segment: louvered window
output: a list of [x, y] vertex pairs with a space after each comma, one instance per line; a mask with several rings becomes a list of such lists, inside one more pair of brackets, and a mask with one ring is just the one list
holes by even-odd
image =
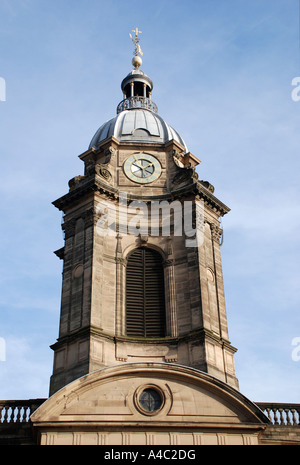
[[126, 328], [128, 336], [147, 337], [165, 337], [165, 306], [164, 283], [164, 273], [161, 254], [151, 249], [145, 248], [138, 248], [129, 256], [128, 260], [126, 276]]

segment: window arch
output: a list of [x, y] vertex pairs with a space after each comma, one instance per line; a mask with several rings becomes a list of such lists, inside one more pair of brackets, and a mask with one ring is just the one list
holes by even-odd
[[134, 250], [128, 258], [126, 273], [126, 332], [128, 336], [145, 337], [164, 337], [166, 325], [164, 272], [161, 254], [151, 249], [141, 247]]

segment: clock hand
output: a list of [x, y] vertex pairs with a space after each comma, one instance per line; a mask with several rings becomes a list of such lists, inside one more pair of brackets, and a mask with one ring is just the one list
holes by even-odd
[[133, 163], [134, 165], [139, 167], [139, 168], [143, 169], [143, 168], [139, 161], [136, 157], [137, 156], [134, 156], [135, 162]]
[[144, 170], [144, 169], [148, 168], [148, 167], [153, 165], [153, 163], [149, 163], [148, 165], [143, 167], [142, 169]]
[[142, 166], [140, 164], [140, 160], [134, 155], [133, 155], [135, 162], [136, 163], [140, 165], [138, 166]]

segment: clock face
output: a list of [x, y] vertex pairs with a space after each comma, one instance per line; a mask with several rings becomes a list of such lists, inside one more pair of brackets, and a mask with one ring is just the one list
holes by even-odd
[[143, 184], [150, 183], [156, 180], [161, 174], [161, 166], [157, 159], [151, 155], [145, 154], [134, 154], [127, 159], [124, 164], [124, 171], [127, 177], [131, 180], [138, 183]]

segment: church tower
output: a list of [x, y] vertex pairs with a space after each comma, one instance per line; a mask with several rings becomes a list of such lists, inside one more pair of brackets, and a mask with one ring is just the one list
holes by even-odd
[[188, 149], [183, 139], [158, 113], [157, 107], [152, 98], [153, 82], [141, 69], [141, 53], [138, 28], [132, 38], [135, 46], [133, 68], [121, 83], [123, 99], [117, 107], [117, 115], [102, 125], [92, 139], [88, 150], [79, 156], [84, 164], [84, 174], [69, 180], [69, 192], [53, 203], [63, 214], [64, 246], [55, 253], [63, 262], [62, 290], [59, 335], [57, 341], [51, 346], [54, 352], [53, 372], [50, 383], [51, 395], [72, 381], [102, 368], [147, 361], [191, 367], [206, 373], [238, 389], [233, 357], [236, 350], [229, 341], [223, 284], [220, 248], [221, 237], [220, 220], [230, 210], [214, 194], [214, 187], [208, 182], [199, 180], [195, 167], [201, 162]]

